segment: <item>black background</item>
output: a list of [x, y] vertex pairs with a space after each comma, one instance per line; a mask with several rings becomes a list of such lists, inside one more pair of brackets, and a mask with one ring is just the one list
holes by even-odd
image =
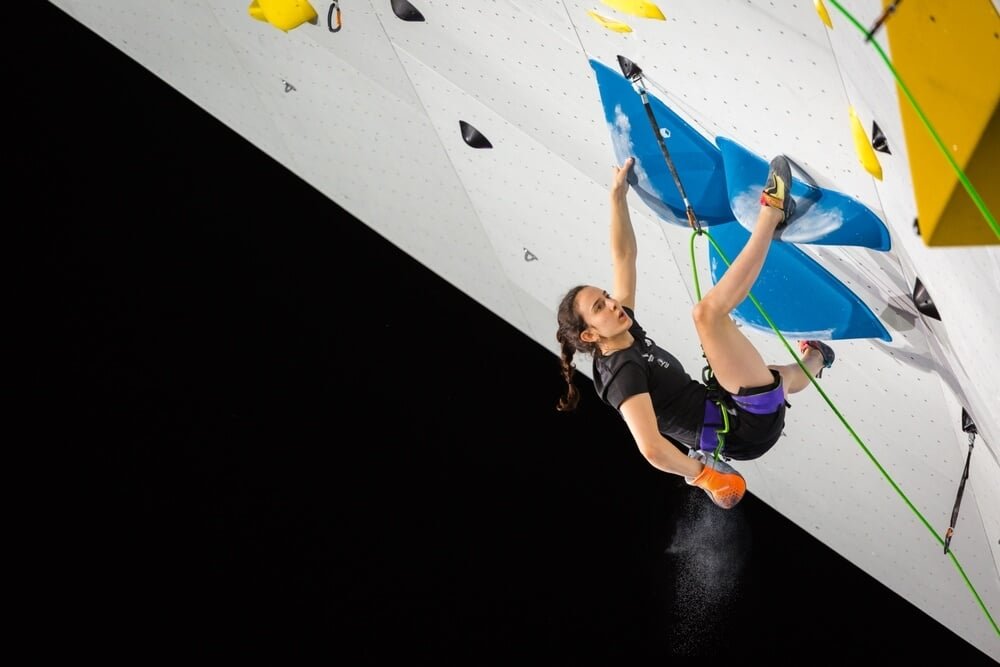
[[37, 4], [35, 60], [15, 69], [12, 180], [19, 229], [31, 240], [15, 303], [24, 306], [30, 373], [23, 395], [42, 413], [32, 430], [33, 451], [42, 456], [33, 564], [41, 568], [31, 604], [52, 639], [42, 650], [65, 648], [100, 655], [310, 653], [374, 664], [399, 659], [473, 664], [540, 659], [562, 663], [711, 658], [825, 662], [923, 661], [932, 648], [953, 664], [988, 662], [983, 654], [748, 494], [738, 508], [724, 513], [678, 478], [657, 472], [642, 459], [619, 418], [597, 402], [584, 376], [582, 409], [567, 416], [553, 409], [562, 386], [556, 358], [383, 239], [129, 58], [46, 2]]

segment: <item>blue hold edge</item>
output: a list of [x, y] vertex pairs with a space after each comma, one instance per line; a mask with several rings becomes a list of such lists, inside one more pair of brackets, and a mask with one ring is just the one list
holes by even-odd
[[[761, 271], [751, 293], [768, 315], [778, 330], [787, 338], [823, 340], [876, 338], [889, 342], [892, 338], [881, 322], [860, 298], [813, 259], [791, 244], [773, 241]], [[750, 239], [750, 233], [739, 224], [719, 225], [711, 234], [730, 263]], [[738, 321], [758, 329], [773, 333], [772, 327], [748, 297], [734, 309], [733, 314]], [[712, 280], [716, 284], [728, 267], [727, 263], [710, 243], [709, 257]]]
[[[848, 246], [860, 246], [882, 251], [889, 251], [891, 243], [887, 227], [870, 209], [856, 200], [839, 192], [805, 183], [793, 173], [791, 193], [797, 204], [796, 214], [792, 222], [777, 239], [787, 243]], [[732, 140], [720, 136], [715, 139], [723, 157], [729, 204], [736, 219], [745, 229], [752, 230], [759, 208], [759, 197], [769, 170], [768, 162]]]
[[[632, 155], [636, 160], [633, 170], [637, 180], [630, 185], [648, 207], [667, 223], [689, 228], [685, 205], [674, 182], [641, 99], [628, 80], [619, 72], [591, 59], [590, 63], [595, 73], [606, 121], [608, 125], [616, 158], [619, 164]], [[701, 224], [706, 227], [733, 221], [733, 214], [729, 207], [722, 155], [716, 146], [647, 91], [647, 97], [658, 126], [669, 135], [663, 140], [680, 175], [684, 191]]]
[[[792, 190], [800, 209], [793, 224], [773, 243], [752, 293], [782, 334], [789, 337], [821, 340], [871, 338], [891, 341], [891, 336], [871, 310], [844, 284], [791, 243], [861, 246], [888, 251], [890, 238], [884, 223], [864, 205], [842, 194], [794, 179]], [[767, 162], [726, 137], [717, 137], [718, 148], [647, 91], [647, 96], [658, 125], [670, 134], [665, 140], [689, 200], [702, 226], [712, 228], [711, 234], [730, 262], [746, 244], [759, 210], [759, 197], [769, 167]], [[665, 222], [690, 229], [684, 205], [637, 92], [622, 74], [591, 58], [618, 165], [630, 156], [637, 158], [631, 187], [647, 206]], [[734, 318], [751, 327], [773, 333], [771, 326], [748, 298], [733, 310]], [[717, 282], [729, 265], [709, 243], [709, 259], [713, 283]]]

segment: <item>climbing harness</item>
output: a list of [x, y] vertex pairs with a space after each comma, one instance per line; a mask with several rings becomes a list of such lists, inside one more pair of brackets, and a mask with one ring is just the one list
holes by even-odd
[[[699, 445], [702, 450], [711, 451], [715, 459], [724, 458], [722, 454], [725, 444], [725, 437], [730, 431], [730, 412], [729, 395], [719, 384], [710, 366], [706, 364], [702, 371], [702, 381], [707, 388], [705, 416], [703, 420], [702, 433]], [[706, 428], [714, 431], [716, 442], [714, 447], [711, 443], [711, 432], [706, 433]]]
[[[952, 523], [945, 538], [941, 537], [890, 476], [830, 399], [751, 291], [747, 296], [822, 397], [869, 459], [919, 520], [937, 540], [944, 545], [946, 555], [950, 557], [959, 574], [968, 586], [995, 633], [1000, 637], [1000, 627], [991, 615], [949, 546], [968, 472], [969, 458], [966, 465], [952, 517]], [[693, 230], [689, 245], [697, 301], [701, 301], [701, 294], [695, 261], [695, 238], [704, 235], [728, 267], [732, 264], [722, 249], [714, 239], [700, 224], [686, 195], [663, 139], [664, 135], [658, 126], [647, 99], [645, 89], [641, 84], [642, 70], [623, 56], [618, 56], [618, 62], [626, 79], [633, 83], [633, 87], [641, 98], [653, 131], [685, 206], [689, 222]], [[990, 224], [1000, 238], [1000, 228], [964, 175], [955, 165], [950, 155], [946, 155], [955, 167], [960, 179]], [[724, 435], [730, 430], [725, 405], [718, 404], [725, 427], [718, 432], [719, 444], [714, 456], [717, 460], [724, 443]], [[831, 0], [836, 7], [850, 18], [860, 30], [865, 30], [840, 5], [836, 0]], [[963, 429], [970, 433], [970, 457], [975, 426], [968, 420], [969, 429], [963, 422]], [[895, 75], [895, 71], [877, 42], [873, 40], [873, 44]], [[714, 379], [710, 366], [706, 366], [703, 372], [703, 378]], [[927, 125], [938, 144], [942, 145], [932, 128]], [[922, 115], [914, 101], [910, 98], [918, 115]], [[897, 76], [901, 88], [910, 96]]]
[[962, 409], [962, 430], [969, 434], [969, 442], [967, 455], [963, 473], [959, 485], [957, 495], [951, 516], [950, 523], [945, 535], [944, 544], [944, 553], [948, 555], [950, 542], [957, 522], [958, 514], [963, 494], [966, 481], [969, 475], [970, 462], [976, 436], [978, 432], [975, 424], [964, 408]]

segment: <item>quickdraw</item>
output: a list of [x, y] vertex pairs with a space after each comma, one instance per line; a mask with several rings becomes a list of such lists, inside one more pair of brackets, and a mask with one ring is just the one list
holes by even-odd
[[975, 437], [978, 431], [975, 424], [963, 407], [962, 416], [962, 430], [969, 434], [969, 445], [963, 473], [960, 481], [956, 499], [954, 504], [949, 526], [946, 532], [944, 542], [944, 555], [948, 554], [950, 542], [954, 533], [965, 485], [969, 475], [970, 462], [974, 444]]
[[700, 234], [703, 230], [688, 199], [675, 166], [664, 141], [664, 136], [669, 137], [669, 132], [659, 127], [647, 96], [645, 87], [642, 82], [642, 71], [640, 67], [620, 54], [617, 58], [624, 77], [632, 82], [633, 88], [639, 95], [648, 118], [653, 129], [654, 135], [664, 157], [672, 177], [684, 204], [689, 224], [691, 228]]

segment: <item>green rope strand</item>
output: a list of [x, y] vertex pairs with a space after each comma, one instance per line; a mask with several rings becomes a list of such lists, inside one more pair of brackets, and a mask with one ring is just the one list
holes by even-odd
[[[906, 504], [939, 543], [944, 547], [944, 540], [935, 530], [899, 487], [878, 461], [833, 403], [790, 345], [769, 316], [751, 292], [748, 297], [781, 341], [784, 346], [844, 426], [868, 457]], [[690, 238], [689, 246], [695, 289], [698, 301], [702, 300], [695, 256], [695, 238], [703, 233], [729, 268], [731, 263], [713, 237], [704, 228], [693, 232]], [[994, 629], [1000, 637], [1000, 628], [990, 614], [983, 601], [967, 576], [953, 552], [949, 550], [948, 555]]]
[[[952, 168], [967, 192], [997, 237], [1000, 238], [1000, 225], [964, 172], [955, 161], [950, 152], [946, 148], [933, 126], [927, 118], [877, 40], [873, 39], [868, 42], [874, 47], [895, 79], [915, 112]], [[867, 37], [868, 31], [836, 0], [830, 2], [863, 34]]]

